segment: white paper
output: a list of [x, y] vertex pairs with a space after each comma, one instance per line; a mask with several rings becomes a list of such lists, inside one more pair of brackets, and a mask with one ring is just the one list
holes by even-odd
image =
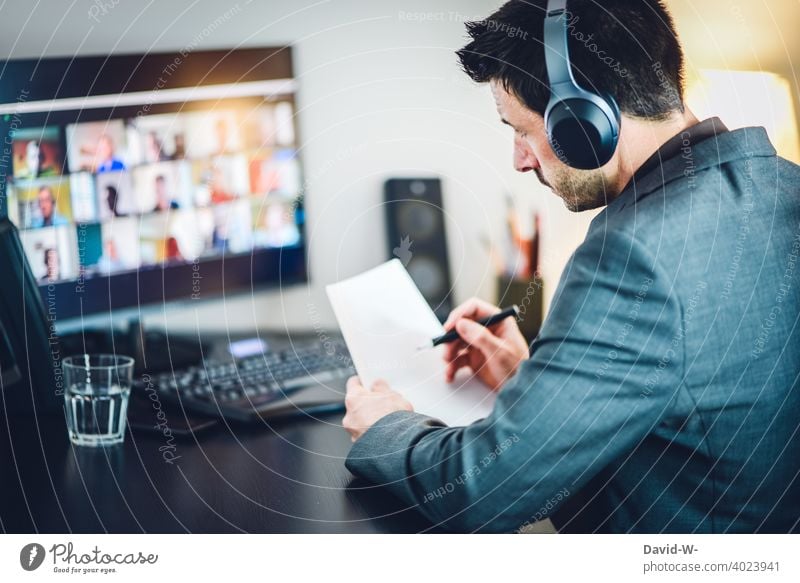
[[362, 382], [368, 389], [376, 379], [386, 380], [392, 389], [402, 394], [414, 407], [415, 411], [435, 417], [452, 426], [467, 425], [490, 414], [496, 395], [471, 375], [458, 375], [452, 384], [445, 383], [444, 373], [443, 346], [421, 350], [416, 349], [445, 331], [419, 291], [403, 265], [397, 258], [386, 263], [354, 277], [327, 286], [326, 290], [357, 371]]

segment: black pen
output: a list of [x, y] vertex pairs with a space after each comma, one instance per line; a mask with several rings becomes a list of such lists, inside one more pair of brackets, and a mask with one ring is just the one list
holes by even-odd
[[[476, 323], [486, 327], [496, 324], [509, 317], [513, 317], [518, 318], [519, 314], [519, 309], [517, 305], [513, 305], [498, 313], [483, 319], [475, 320]], [[432, 339], [428, 344], [418, 347], [418, 351], [454, 341], [460, 338], [454, 327], [452, 330], [442, 335]]]

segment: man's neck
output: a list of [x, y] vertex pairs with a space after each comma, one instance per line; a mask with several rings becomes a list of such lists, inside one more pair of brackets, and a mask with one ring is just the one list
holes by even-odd
[[685, 108], [683, 113], [677, 113], [665, 120], [651, 121], [623, 116], [621, 121], [617, 180], [615, 186], [618, 195], [630, 181], [637, 170], [666, 142], [679, 133], [697, 124], [698, 120], [689, 109]]

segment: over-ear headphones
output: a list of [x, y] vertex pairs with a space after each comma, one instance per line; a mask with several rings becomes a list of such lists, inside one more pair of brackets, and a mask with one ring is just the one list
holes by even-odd
[[568, 23], [567, 0], [548, 0], [544, 28], [545, 62], [551, 95], [545, 112], [544, 119], [549, 143], [555, 154], [569, 166], [579, 169], [596, 169], [607, 163], [614, 154], [618, 142], [620, 114], [616, 101], [609, 95], [602, 96], [578, 86], [572, 73], [568, 47]]

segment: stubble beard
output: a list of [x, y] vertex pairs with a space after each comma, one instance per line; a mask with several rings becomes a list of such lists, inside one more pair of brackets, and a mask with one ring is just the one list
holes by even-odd
[[545, 179], [540, 168], [536, 170], [537, 177], [542, 184], [550, 188], [563, 202], [567, 209], [573, 212], [579, 212], [599, 208], [608, 204], [613, 200], [613, 195], [609, 189], [605, 175], [600, 169], [592, 170], [577, 170], [569, 168], [556, 170], [551, 182]]

